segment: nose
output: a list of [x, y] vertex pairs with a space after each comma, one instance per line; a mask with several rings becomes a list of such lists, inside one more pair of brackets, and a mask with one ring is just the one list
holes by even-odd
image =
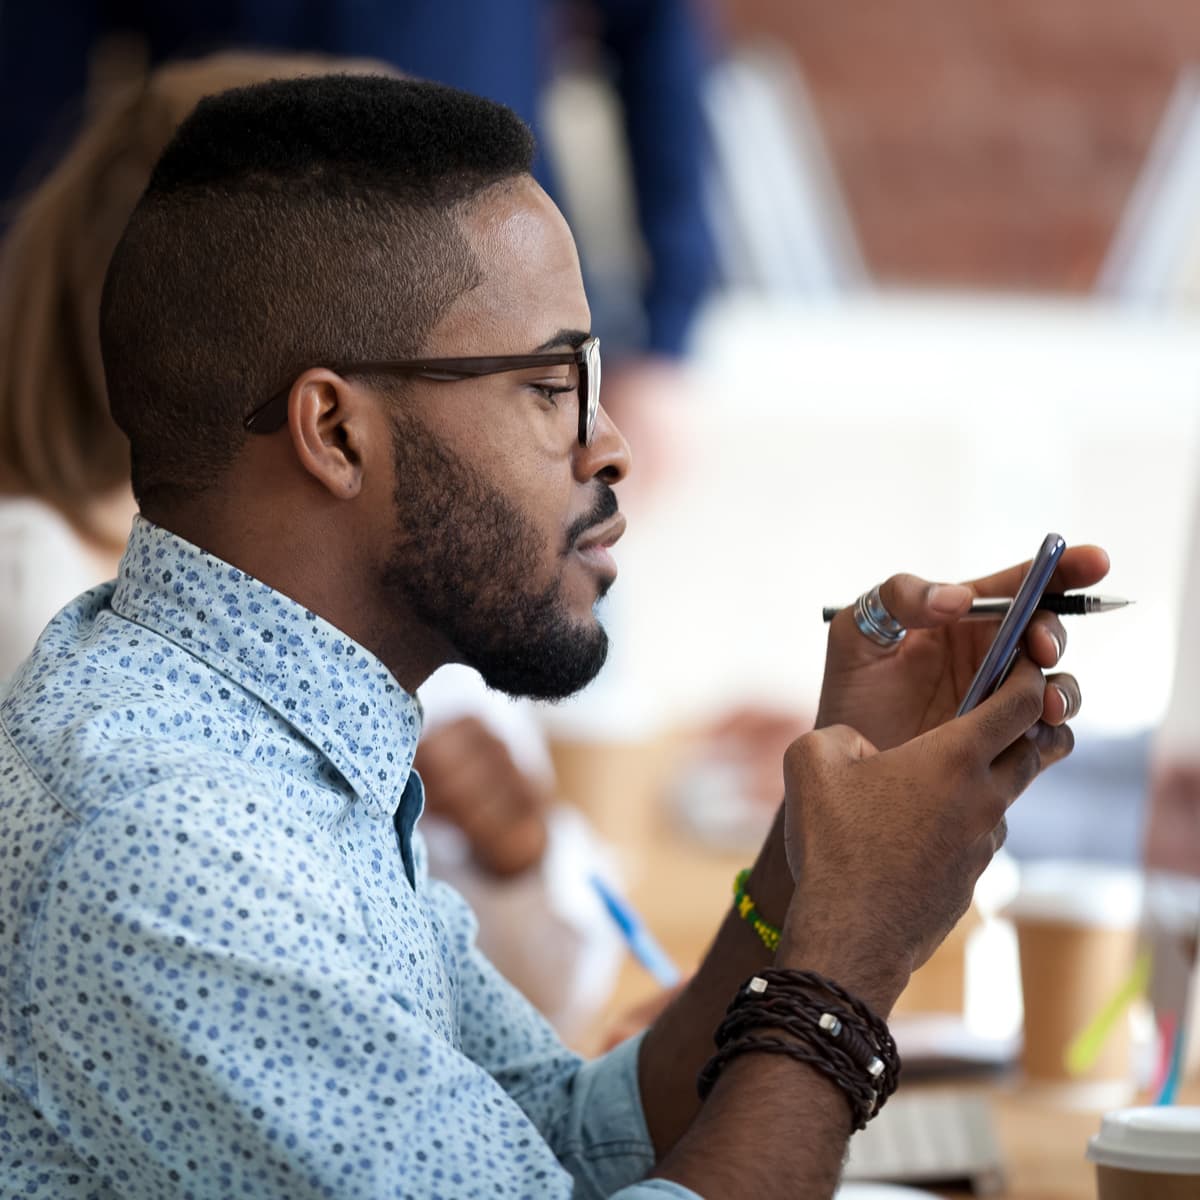
[[597, 477], [610, 485], [618, 483], [626, 477], [632, 465], [631, 451], [625, 438], [602, 406], [598, 411], [592, 440], [589, 446], [577, 446], [577, 455], [575, 461], [575, 475], [580, 482], [587, 482]]

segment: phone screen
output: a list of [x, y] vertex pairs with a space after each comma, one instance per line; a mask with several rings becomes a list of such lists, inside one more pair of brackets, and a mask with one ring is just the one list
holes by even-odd
[[1052, 533], [1046, 536], [1007, 613], [958, 710], [959, 717], [969, 712], [1001, 685], [1017, 656], [1023, 636], [1066, 546], [1065, 542], [1059, 535]]

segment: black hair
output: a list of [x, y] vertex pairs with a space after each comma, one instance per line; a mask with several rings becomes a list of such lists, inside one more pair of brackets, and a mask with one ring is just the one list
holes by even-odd
[[531, 170], [534, 142], [526, 125], [502, 105], [435, 83], [365, 75], [325, 75], [267, 82], [206, 97], [179, 128], [159, 161], [109, 265], [101, 303], [101, 348], [113, 417], [131, 441], [134, 492], [139, 500], [184, 498], [204, 491], [229, 466], [243, 443], [243, 416], [310, 366], [349, 360], [415, 357], [449, 304], [480, 279], [480, 268], [459, 225], [463, 208], [487, 189]]

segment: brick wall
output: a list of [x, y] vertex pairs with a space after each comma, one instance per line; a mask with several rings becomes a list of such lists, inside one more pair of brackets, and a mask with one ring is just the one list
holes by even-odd
[[795, 52], [817, 105], [867, 260], [876, 276], [886, 281], [1076, 290], [1090, 288], [1181, 65], [1200, 61], [1200, 1], [1190, 0], [725, 0], [727, 32], [734, 38], [774, 35]]

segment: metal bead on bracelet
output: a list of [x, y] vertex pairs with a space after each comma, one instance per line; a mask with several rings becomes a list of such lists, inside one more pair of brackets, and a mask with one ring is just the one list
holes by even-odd
[[881, 585], [876, 585], [870, 591], [860, 595], [854, 605], [853, 616], [859, 631], [872, 642], [886, 649], [894, 648], [907, 636], [907, 628], [894, 618], [883, 603], [881, 597]]
[[[830, 1012], [823, 1012], [818, 1020], [818, 1027], [830, 1037], [834, 1039], [842, 1039], [844, 1047], [852, 1059], [867, 1072], [873, 1084], [878, 1081], [886, 1069], [883, 1061], [868, 1043], [843, 1024], [840, 1019]], [[872, 1086], [870, 1094], [872, 1116], [878, 1101], [878, 1088]]]

